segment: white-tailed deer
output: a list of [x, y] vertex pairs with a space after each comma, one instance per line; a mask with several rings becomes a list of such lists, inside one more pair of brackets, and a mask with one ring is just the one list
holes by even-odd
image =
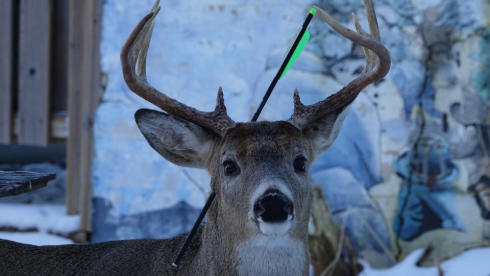
[[133, 92], [157, 106], [168, 113], [144, 109], [138, 110], [135, 115], [137, 124], [151, 146], [165, 158], [176, 165], [206, 169], [211, 176], [211, 191], [217, 195], [209, 210], [206, 223], [200, 227], [177, 268], [172, 266], [173, 259], [177, 254], [185, 238], [185, 234], [166, 240], [147, 239], [118, 241], [87, 245], [43, 246], [39, 247], [2, 240], [0, 244], [0, 272], [5, 275], [308, 275], [310, 258], [307, 231], [312, 199], [312, 188], [308, 175], [308, 170], [312, 162], [333, 143], [347, 114], [348, 106], [366, 86], [384, 77], [390, 69], [390, 57], [388, 51], [381, 45], [375, 12], [370, 0], [364, 0], [371, 34], [364, 32], [354, 17], [358, 33], [351, 31], [335, 21], [324, 11], [316, 7], [318, 14], [340, 34], [365, 48], [366, 66], [360, 75], [337, 93], [311, 106], [301, 104], [298, 92], [294, 91], [294, 112], [289, 121], [236, 123], [227, 116], [222, 90], [218, 90], [217, 105], [213, 112], [201, 112], [169, 97], [153, 88], [146, 80], [146, 56], [154, 24], [154, 19], [160, 9], [157, 1], [148, 15], [141, 20], [129, 36], [121, 51], [121, 62], [125, 81]]

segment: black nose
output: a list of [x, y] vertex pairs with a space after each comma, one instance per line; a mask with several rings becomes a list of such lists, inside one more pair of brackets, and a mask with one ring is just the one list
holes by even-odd
[[287, 220], [288, 216], [293, 214], [293, 203], [288, 200], [286, 196], [283, 195], [277, 191], [271, 190], [273, 191], [267, 191], [264, 196], [257, 201], [254, 206], [254, 212], [257, 217], [261, 217], [264, 222], [281, 222]]

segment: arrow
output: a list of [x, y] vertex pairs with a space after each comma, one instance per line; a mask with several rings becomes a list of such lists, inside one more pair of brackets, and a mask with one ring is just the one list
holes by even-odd
[[285, 56], [277, 73], [265, 94], [263, 99], [261, 103], [253, 117], [251, 121], [254, 122], [257, 120], [260, 114], [268, 99], [279, 79], [283, 77], [291, 67], [298, 57], [304, 48], [310, 37], [310, 35], [307, 28], [313, 16], [316, 12], [315, 8], [311, 8], [309, 13], [305, 21], [302, 26], [297, 32], [289, 44], [287, 53]]
[[[284, 76], [294, 63], [304, 48], [310, 37], [308, 30], [306, 29], [316, 11], [314, 8], [311, 8], [309, 13], [302, 27], [298, 30], [288, 46], [287, 54], [283, 58], [281, 65], [277, 73], [267, 91], [258, 109], [254, 115], [251, 121], [255, 122], [260, 114], [268, 99], [279, 79]], [[177, 267], [186, 249], [190, 243], [212, 202], [216, 194], [212, 192], [205, 205], [183, 245], [179, 251], [172, 265]]]

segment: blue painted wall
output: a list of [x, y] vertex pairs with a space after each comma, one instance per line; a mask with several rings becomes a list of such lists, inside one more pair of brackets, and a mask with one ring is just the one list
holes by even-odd
[[[379, 267], [391, 265], [389, 254], [400, 257], [430, 243], [437, 244], [434, 254], [439, 259], [457, 254], [467, 248], [490, 243], [490, 197], [485, 195], [490, 189], [488, 141], [488, 83], [489, 8], [487, 1], [445, 0], [406, 1], [374, 0], [383, 41], [392, 56], [392, 70], [385, 79], [368, 87], [354, 102], [335, 143], [311, 167], [313, 184], [321, 186], [336, 221], [347, 221], [347, 232], [359, 256]], [[229, 114], [235, 121], [249, 121], [276, 72], [289, 40], [299, 27], [313, 4], [319, 5], [348, 27], [354, 28], [349, 14], [354, 11], [367, 30], [362, 0], [335, 0], [313, 1], [306, 0], [272, 1], [215, 0], [183, 1], [174, 0], [161, 2], [162, 10], [157, 18], [148, 56], [148, 79], [151, 84], [175, 99], [201, 110], [213, 110], [218, 87], [222, 85]], [[95, 155], [93, 168], [94, 196], [93, 242], [147, 237], [166, 238], [189, 230], [209, 192], [209, 177], [205, 171], [178, 167], [166, 161], [150, 148], [134, 122], [133, 114], [139, 107], [156, 108], [131, 93], [122, 79], [119, 51], [127, 35], [153, 4], [151, 0], [125, 1], [107, 0], [104, 5], [102, 52], [102, 69], [107, 75], [107, 85], [95, 124]], [[293, 67], [278, 84], [261, 116], [265, 120], [284, 120], [292, 114], [292, 91], [297, 87], [304, 103], [310, 104], [323, 99], [342, 88], [363, 69], [364, 59], [361, 48], [338, 35], [323, 22], [315, 18], [310, 25], [311, 40]]]

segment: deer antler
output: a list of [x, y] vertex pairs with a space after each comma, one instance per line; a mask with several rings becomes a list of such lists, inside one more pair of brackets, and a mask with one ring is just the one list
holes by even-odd
[[[223, 137], [227, 130], [235, 126], [235, 122], [227, 115], [224, 103], [223, 93], [221, 87], [219, 87], [216, 107], [213, 112], [202, 112], [177, 101], [157, 90], [147, 82], [146, 73], [146, 60], [149, 44], [154, 26], [154, 20], [160, 9], [159, 5], [159, 0], [157, 0], [151, 9], [149, 14], [144, 17], [133, 30], [127, 39], [121, 50], [120, 57], [124, 79], [128, 87], [136, 94], [167, 112], [175, 116], [193, 123], [213, 131]], [[138, 61], [137, 72], [135, 66]]]
[[305, 128], [308, 124], [323, 117], [353, 101], [364, 88], [368, 85], [383, 78], [389, 72], [391, 64], [390, 56], [388, 51], [380, 42], [380, 35], [375, 12], [370, 0], [364, 0], [365, 7], [371, 35], [363, 31], [355, 15], [352, 14], [357, 31], [357, 33], [343, 26], [332, 18], [323, 10], [315, 6], [315, 8], [323, 19], [336, 31], [343, 36], [364, 48], [364, 53], [366, 57], [366, 66], [360, 75], [346, 86], [334, 94], [328, 97], [324, 100], [312, 105], [306, 106], [301, 103], [298, 91], [294, 91], [294, 113], [288, 121], [301, 129]]

